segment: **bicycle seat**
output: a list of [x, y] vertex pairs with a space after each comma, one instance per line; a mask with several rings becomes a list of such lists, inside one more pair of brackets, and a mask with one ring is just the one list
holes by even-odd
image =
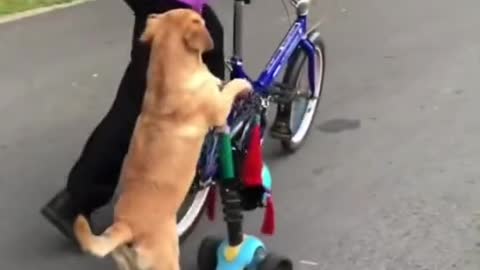
[[250, 4], [251, 2], [251, 0], [235, 0], [233, 1], [240, 2], [244, 2], [246, 4]]
[[297, 12], [298, 15], [303, 16], [307, 15], [308, 13], [311, 2], [311, 0], [291, 0], [293, 6], [296, 8]]

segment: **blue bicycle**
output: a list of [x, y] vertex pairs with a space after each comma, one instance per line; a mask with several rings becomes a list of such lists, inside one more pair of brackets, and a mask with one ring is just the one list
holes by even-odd
[[[260, 76], [255, 80], [250, 77], [243, 68], [242, 51], [243, 9], [245, 5], [251, 4], [249, 0], [234, 0], [234, 28], [233, 55], [227, 63], [230, 70], [231, 78], [247, 78], [255, 88], [253, 94], [235, 104], [229, 118], [229, 131], [228, 135], [231, 140], [231, 150], [235, 168], [240, 163], [245, 154], [252, 125], [260, 116], [262, 139], [267, 127], [266, 115], [271, 103], [276, 103], [277, 107], [275, 118], [270, 129], [271, 137], [280, 141], [283, 148], [292, 154], [302, 146], [309, 132], [317, 110], [322, 91], [325, 64], [323, 43], [317, 28], [309, 29], [307, 23], [310, 4], [310, 0], [289, 0], [295, 9], [297, 16]], [[219, 174], [221, 170], [220, 153], [220, 134], [212, 130], [207, 136], [199, 163], [197, 175], [191, 190], [178, 216], [178, 234], [183, 239], [194, 225], [204, 207], [209, 189], [216, 184], [220, 186], [224, 211], [229, 233], [228, 240], [212, 237], [204, 239], [199, 251], [198, 262], [199, 270], [210, 270], [228, 268], [226, 263], [219, 261], [221, 257], [217, 251], [228, 246], [239, 245], [238, 235], [244, 235], [241, 231], [242, 214], [238, 211], [250, 210], [263, 206], [263, 191], [246, 190], [239, 181], [227, 186], [223, 185]], [[243, 264], [236, 261], [235, 267], [264, 270], [291, 269], [291, 263], [284, 257], [267, 254], [263, 245], [258, 239], [250, 237], [248, 254], [243, 257]], [[281, 70], [286, 71], [281, 81], [277, 81]], [[267, 179], [269, 177], [268, 168], [266, 170]]]

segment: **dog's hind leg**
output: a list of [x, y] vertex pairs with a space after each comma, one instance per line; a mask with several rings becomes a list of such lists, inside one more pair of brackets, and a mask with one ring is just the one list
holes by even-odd
[[76, 220], [74, 224], [74, 232], [77, 239], [80, 245], [84, 251], [87, 251], [98, 257], [104, 257], [114, 250], [119, 246], [132, 240], [133, 236], [131, 231], [128, 225], [124, 223], [120, 222], [116, 222], [105, 231], [102, 235], [98, 236], [93, 234], [86, 218], [80, 215]]
[[137, 260], [138, 270], [180, 270], [180, 263], [179, 240], [176, 228], [176, 219], [171, 222], [166, 222], [162, 224], [158, 224], [155, 228], [155, 235], [151, 235], [151, 237], [136, 241], [134, 248]]
[[133, 250], [125, 245], [121, 245], [116, 249], [112, 252], [112, 256], [117, 265], [118, 269], [121, 270], [142, 270], [138, 268], [136, 256]]
[[155, 260], [154, 266], [151, 270], [180, 270], [180, 261], [179, 242], [178, 237], [176, 233], [172, 233], [165, 237], [163, 237], [163, 242], [157, 242], [158, 245], [161, 245], [161, 247], [156, 249]]
[[112, 257], [115, 262], [117, 266], [118, 270], [134, 270], [134, 268], [132, 268], [127, 258], [122, 254], [116, 250], [112, 252]]

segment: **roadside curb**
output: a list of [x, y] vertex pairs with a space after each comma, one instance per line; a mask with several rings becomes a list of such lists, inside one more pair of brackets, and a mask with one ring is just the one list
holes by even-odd
[[74, 0], [74, 1], [67, 3], [59, 4], [46, 7], [42, 7], [13, 14], [0, 17], [0, 24], [11, 22], [22, 19], [38, 15], [56, 10], [61, 9], [62, 9], [74, 6], [88, 2], [94, 1], [96, 0]]

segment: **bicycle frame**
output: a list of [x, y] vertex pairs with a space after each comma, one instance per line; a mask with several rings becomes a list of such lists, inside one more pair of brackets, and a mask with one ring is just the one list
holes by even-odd
[[[307, 23], [308, 5], [311, 0], [292, 0], [295, 4], [297, 8], [297, 18], [291, 26], [270, 59], [265, 68], [256, 80], [252, 80], [247, 74], [243, 66], [242, 49], [243, 8], [247, 0], [234, 0], [234, 29], [233, 52], [232, 56], [229, 60], [231, 71], [230, 75], [231, 79], [238, 78], [243, 78], [248, 80], [252, 83], [255, 93], [263, 97], [268, 97], [271, 89], [279, 73], [289, 62], [294, 51], [299, 47], [305, 52], [308, 58], [308, 68], [309, 82], [312, 96], [314, 96], [316, 73], [315, 65], [316, 57], [316, 47], [308, 37]], [[213, 178], [217, 172], [217, 157], [218, 138], [214, 136], [209, 138], [214, 141], [206, 142], [209, 146], [206, 149], [203, 166], [204, 171], [202, 181]], [[239, 117], [237, 112], [242, 109], [234, 106], [228, 120], [228, 124], [232, 129], [233, 134], [237, 133], [244, 125], [244, 121], [245, 114], [240, 113]], [[209, 181], [203, 183], [207, 185]]]
[[[243, 9], [246, 0], [235, 0], [234, 7], [234, 40], [233, 55], [230, 59], [231, 73], [231, 78], [244, 78], [249, 80], [253, 84], [255, 92], [263, 96], [268, 96], [270, 88], [276, 79], [278, 74], [288, 63], [294, 51], [299, 47], [304, 50], [308, 58], [309, 64], [309, 82], [312, 93], [314, 88], [316, 75], [315, 74], [315, 45], [307, 38], [307, 25], [308, 7], [309, 1], [303, 0], [295, 1], [297, 9], [297, 17], [280, 43], [264, 69], [256, 80], [252, 80], [245, 71], [243, 66], [242, 49]], [[300, 6], [302, 4], [306, 5]]]

